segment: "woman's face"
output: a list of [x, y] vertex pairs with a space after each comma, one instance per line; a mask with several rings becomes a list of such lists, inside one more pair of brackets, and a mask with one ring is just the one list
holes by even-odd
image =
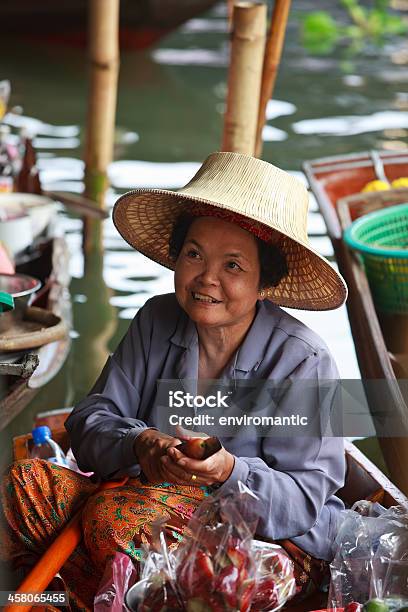
[[252, 234], [231, 223], [209, 217], [200, 217], [193, 221], [190, 227], [175, 267], [175, 292], [180, 305], [197, 325], [208, 327], [240, 326], [249, 328], [255, 315], [255, 305], [259, 296], [260, 268], [257, 243]]

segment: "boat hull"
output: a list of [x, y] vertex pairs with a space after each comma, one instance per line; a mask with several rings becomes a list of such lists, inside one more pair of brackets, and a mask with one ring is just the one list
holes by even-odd
[[[69, 327], [71, 323], [71, 302], [68, 287], [69, 282], [68, 267], [68, 248], [64, 238], [58, 237], [43, 242], [36, 255], [23, 259], [17, 267], [18, 272], [31, 274], [43, 282], [43, 286], [33, 303], [34, 306], [45, 308], [60, 317]], [[58, 372], [64, 363], [69, 353], [71, 342], [69, 333], [62, 339], [29, 351], [39, 356], [39, 365], [28, 379], [14, 376], [1, 376], [0, 417], [0, 432], [32, 401], [40, 388], [49, 382]]]
[[[378, 179], [373, 161], [369, 152], [363, 152], [345, 156], [322, 158], [304, 163], [303, 167], [312, 191], [316, 198], [327, 227], [328, 234], [332, 241], [334, 249], [337, 250], [337, 243], [341, 241], [342, 231], [336, 207], [340, 199], [360, 192], [371, 181]], [[408, 153], [380, 152], [379, 157], [383, 164], [386, 177], [390, 182], [400, 177], [408, 177]]]
[[[385, 460], [392, 474], [392, 478], [401, 489], [408, 493], [408, 478], [405, 471], [408, 460], [408, 446], [402, 432], [408, 431], [408, 399], [402, 392], [403, 386], [398, 383], [397, 374], [403, 376], [403, 371], [388, 347], [373, 300], [369, 284], [362, 263], [356, 254], [350, 251], [342, 239], [343, 232], [353, 220], [366, 213], [387, 205], [408, 201], [408, 189], [390, 190], [363, 194], [359, 193], [368, 182], [379, 179], [370, 153], [361, 153], [354, 155], [321, 159], [305, 163], [304, 169], [326, 224], [327, 230], [332, 243], [339, 269], [345, 279], [349, 289], [347, 308], [359, 366], [369, 406], [373, 415], [383, 414], [401, 423], [400, 437], [386, 434], [385, 427], [378, 427], [377, 434]], [[390, 181], [408, 176], [408, 154], [380, 153], [386, 178]], [[372, 380], [384, 382], [380, 384], [372, 384]]]
[[[4, 27], [4, 31], [12, 35], [22, 35], [26, 38], [39, 39], [55, 43], [69, 43], [82, 46], [86, 44], [87, 32], [87, 20], [88, 2], [84, 0], [39, 0], [35, 2], [31, 0], [14, 0], [16, 1], [2, 3], [0, 7], [0, 19]], [[165, 35], [189, 19], [212, 7], [217, 0], [120, 0], [120, 43], [122, 48], [129, 48], [140, 49], [148, 47], [156, 42]]]

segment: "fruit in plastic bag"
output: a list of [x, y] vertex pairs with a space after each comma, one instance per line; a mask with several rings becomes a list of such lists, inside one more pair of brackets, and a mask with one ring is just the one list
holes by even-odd
[[187, 603], [187, 612], [224, 612], [225, 608], [221, 600], [215, 595], [208, 594], [201, 597], [195, 597], [190, 599]]
[[194, 559], [192, 560], [185, 559], [179, 568], [177, 574], [178, 582], [183, 591], [189, 592], [191, 593], [204, 586], [207, 589], [212, 587], [214, 578], [214, 570], [212, 561], [209, 555], [201, 550], [197, 550]]
[[180, 605], [177, 597], [172, 588], [171, 584], [162, 576], [158, 575], [147, 588], [142, 602], [138, 607], [139, 612], [172, 612], [180, 609]]
[[363, 608], [363, 612], [389, 612], [389, 608], [387, 604], [382, 600], [377, 598], [368, 601], [364, 604]]
[[230, 535], [225, 543], [224, 548], [214, 555], [212, 559], [208, 553], [199, 548], [190, 554], [185, 556], [178, 569], [177, 576], [179, 585], [186, 603], [187, 610], [191, 612], [211, 610], [239, 610], [245, 612], [249, 610], [255, 585], [254, 579], [249, 577], [251, 561], [248, 551], [241, 540], [234, 536]]
[[256, 586], [253, 598], [251, 611], [272, 611], [278, 608], [296, 593], [296, 584], [293, 572], [293, 563], [281, 547], [264, 543], [264, 548], [258, 548], [255, 552], [258, 558], [257, 563], [257, 567]]
[[[253, 540], [257, 522], [262, 510], [257, 498], [246, 486], [239, 482], [237, 492], [219, 493], [204, 500], [188, 524], [190, 536], [186, 536], [174, 552], [168, 549], [163, 528], [166, 522], [165, 517], [157, 526], [158, 530], [154, 538], [154, 542], [143, 561], [141, 582], [149, 585], [143, 592], [142, 612], [170, 612], [176, 598], [176, 609], [191, 612], [249, 612], [253, 610], [271, 611], [279, 609], [296, 591], [292, 562], [281, 547], [277, 545]], [[259, 607], [253, 607], [254, 598], [258, 597]]]
[[363, 608], [363, 606], [361, 603], [357, 602], [352, 602], [348, 604], [347, 604], [344, 609], [344, 612], [362, 612]]

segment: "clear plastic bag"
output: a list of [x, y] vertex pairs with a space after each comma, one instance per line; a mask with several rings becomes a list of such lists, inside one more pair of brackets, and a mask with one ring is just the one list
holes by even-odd
[[293, 564], [283, 548], [275, 544], [254, 540], [252, 546], [257, 570], [256, 575], [256, 586], [251, 606], [251, 611], [274, 611], [278, 610], [291, 598], [296, 594], [296, 583], [293, 571]]
[[138, 606], [131, 605], [131, 609], [137, 608], [138, 612], [151, 612], [158, 609], [162, 612], [170, 612], [183, 609], [183, 603], [176, 583], [177, 567], [177, 560], [175, 554], [168, 550], [165, 538], [164, 525], [168, 519], [163, 518], [156, 521], [152, 528], [152, 533], [153, 537], [151, 546], [144, 558], [142, 564], [141, 580], [134, 588], [136, 597], [139, 603]]
[[204, 501], [193, 516], [188, 525], [193, 536], [186, 540], [183, 547], [179, 549], [177, 578], [180, 591], [186, 608], [218, 611], [231, 610], [239, 610], [245, 612], [249, 610], [255, 587], [256, 568], [251, 548], [252, 538], [256, 528], [260, 511], [257, 498], [242, 484], [236, 493], [227, 495], [219, 494]]
[[137, 571], [130, 557], [123, 553], [117, 552], [112, 560], [107, 563], [105, 570], [96, 595], [94, 599], [94, 612], [123, 612], [127, 610], [125, 603], [125, 597], [128, 589], [134, 585], [137, 579]]
[[329, 605], [334, 609], [345, 608], [353, 602], [362, 604], [374, 598], [384, 600], [390, 610], [408, 605], [408, 509], [398, 506], [386, 509], [379, 505], [364, 501], [354, 505], [352, 509], [343, 512], [343, 520], [339, 528], [335, 543], [335, 554], [331, 567], [331, 581], [329, 593]]
[[175, 610], [207, 612], [263, 610], [276, 611], [295, 593], [295, 583], [292, 563], [281, 547], [253, 540], [261, 508], [259, 501], [245, 486], [239, 483], [239, 490], [233, 493], [210, 496], [199, 507], [188, 524], [191, 536], [186, 537], [174, 553], [167, 549], [163, 530], [159, 528], [159, 534], [154, 537], [153, 544], [143, 563], [142, 579], [134, 589], [138, 591], [139, 611], [158, 610], [169, 612]]

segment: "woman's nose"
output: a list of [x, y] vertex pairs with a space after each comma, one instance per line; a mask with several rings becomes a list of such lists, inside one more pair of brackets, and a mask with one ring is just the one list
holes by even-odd
[[209, 265], [207, 262], [203, 267], [199, 276], [199, 280], [202, 284], [219, 285], [218, 271], [216, 265]]

